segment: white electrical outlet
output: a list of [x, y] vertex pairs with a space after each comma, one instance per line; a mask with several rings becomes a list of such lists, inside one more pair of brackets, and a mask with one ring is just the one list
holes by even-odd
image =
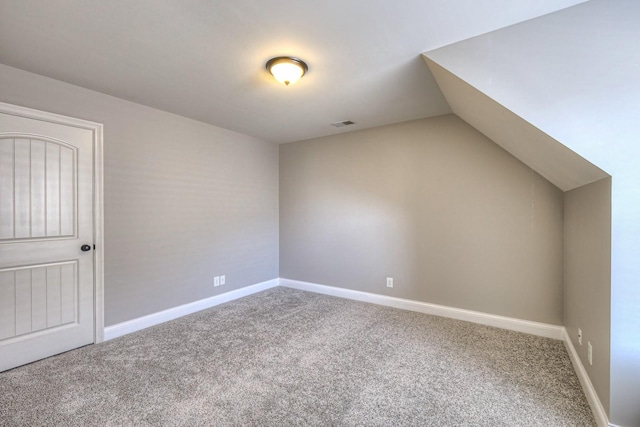
[[216, 287], [220, 286], [220, 278], [221, 277], [217, 276], [215, 277], [214, 278], [214, 287]]
[[226, 281], [226, 279], [225, 275], [221, 275], [223, 276], [220, 276], [220, 285], [225, 285]]
[[593, 352], [592, 345], [589, 340], [588, 343], [588, 360], [590, 365], [593, 365]]
[[582, 345], [582, 331], [579, 327], [578, 329], [578, 341], [579, 345]]
[[387, 287], [392, 288], [393, 288], [393, 277], [387, 277], [386, 281]]

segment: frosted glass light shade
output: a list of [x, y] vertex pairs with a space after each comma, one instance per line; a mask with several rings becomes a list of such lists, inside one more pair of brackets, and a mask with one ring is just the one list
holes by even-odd
[[274, 78], [287, 86], [296, 82], [307, 72], [308, 68], [307, 64], [303, 61], [299, 59], [291, 57], [277, 57], [268, 61], [266, 65], [267, 70], [274, 76]]

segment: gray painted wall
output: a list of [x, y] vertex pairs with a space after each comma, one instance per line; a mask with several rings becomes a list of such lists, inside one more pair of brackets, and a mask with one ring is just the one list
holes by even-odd
[[[417, 300], [559, 325], [563, 322], [563, 193], [546, 180], [455, 116], [438, 117], [289, 144], [280, 145], [280, 277]], [[386, 276], [394, 276], [395, 288], [386, 288]]]
[[[257, 139], [5, 66], [0, 65], [0, 101], [104, 123], [105, 257], [105, 324], [110, 325], [224, 292], [278, 277], [278, 146]], [[225, 274], [228, 283], [223, 287], [213, 288], [213, 276]]]
[[[640, 426], [640, 287], [640, 194], [640, 168], [637, 163], [640, 158], [640, 110], [638, 102], [640, 98], [640, 50], [637, 43], [640, 38], [640, 3], [636, 0], [592, 0], [581, 4], [457, 43], [439, 50], [436, 58], [431, 51], [429, 55], [441, 66], [501, 105], [612, 176], [611, 297], [611, 377], [610, 422], [622, 426]], [[485, 125], [494, 129], [489, 135], [502, 132], [495, 124], [500, 125], [502, 118], [490, 116]], [[527, 149], [537, 150], [534, 144]]]
[[[609, 414], [610, 386], [610, 334], [611, 296], [610, 292], [611, 274], [611, 178], [607, 178], [575, 189], [564, 194], [564, 205], [565, 237], [564, 248], [565, 276], [564, 323], [570, 337], [605, 409]], [[588, 340], [593, 344], [593, 365], [588, 364], [587, 347]], [[578, 327], [583, 331], [583, 344], [579, 345], [577, 335]]]

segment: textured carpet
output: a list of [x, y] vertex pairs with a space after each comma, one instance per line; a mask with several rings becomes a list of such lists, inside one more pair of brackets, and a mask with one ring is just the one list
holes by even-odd
[[322, 425], [509, 426], [593, 426], [595, 422], [562, 342], [505, 330], [279, 287], [101, 344], [78, 349], [0, 374], [0, 425], [57, 426], [86, 425], [122, 426], [131, 425], [219, 425]]

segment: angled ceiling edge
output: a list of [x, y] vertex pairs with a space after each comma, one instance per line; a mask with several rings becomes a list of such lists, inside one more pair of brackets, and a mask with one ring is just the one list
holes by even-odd
[[527, 121], [525, 117], [520, 117], [482, 92], [434, 61], [426, 52], [423, 56], [453, 112], [466, 122], [537, 172], [563, 191], [567, 191], [607, 177], [607, 173]]

